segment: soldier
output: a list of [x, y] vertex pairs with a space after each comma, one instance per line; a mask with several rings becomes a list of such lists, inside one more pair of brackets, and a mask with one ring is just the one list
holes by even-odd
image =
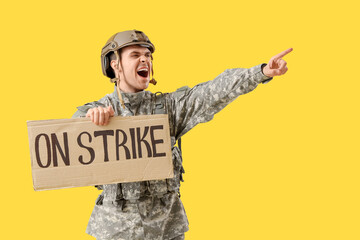
[[[213, 80], [199, 84], [191, 88], [185, 86], [172, 93], [162, 94], [156, 94], [145, 91], [149, 83], [157, 84], [155, 80], [149, 77], [153, 75], [152, 56], [156, 48], [142, 31], [132, 30], [117, 33], [110, 38], [102, 49], [101, 60], [103, 74], [111, 79], [110, 82], [115, 83], [114, 92], [107, 95], [98, 101], [89, 103], [79, 107], [73, 117], [88, 117], [97, 125], [107, 125], [111, 116], [127, 116], [157, 114], [167, 113], [169, 117], [173, 164], [174, 168], [174, 178], [169, 179], [105, 185], [96, 187], [103, 190], [97, 200], [89, 221], [86, 232], [100, 240], [137, 239], [157, 240], [166, 239], [184, 239], [184, 234], [188, 229], [188, 220], [180, 196], [179, 188], [184, 170], [182, 166], [180, 137], [199, 123], [207, 122], [212, 119], [214, 115], [239, 96], [255, 89], [258, 84], [270, 81], [272, 77], [285, 74], [287, 70], [286, 62], [281, 58], [293, 50], [291, 48], [271, 58], [268, 64], [261, 64], [249, 69], [228, 69]], [[177, 140], [179, 147], [175, 146]]]

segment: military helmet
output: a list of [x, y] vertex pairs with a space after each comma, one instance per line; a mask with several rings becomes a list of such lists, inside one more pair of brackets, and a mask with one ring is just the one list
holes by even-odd
[[155, 50], [155, 48], [148, 38], [142, 31], [134, 30], [119, 32], [110, 37], [110, 38], [102, 49], [101, 56], [101, 61], [102, 71], [104, 75], [110, 78], [114, 78], [115, 76], [110, 64], [111, 61], [110, 58], [111, 53], [127, 46], [134, 45], [139, 45], [148, 48], [152, 54]]

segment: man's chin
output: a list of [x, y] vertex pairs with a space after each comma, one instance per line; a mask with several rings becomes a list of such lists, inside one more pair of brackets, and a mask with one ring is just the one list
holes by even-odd
[[140, 87], [143, 89], [146, 89], [149, 85], [150, 80], [148, 78], [144, 79], [146, 78], [141, 78], [139, 82], [138, 82]]
[[140, 82], [142, 83], [138, 84], [138, 86], [137, 90], [140, 91], [147, 89], [149, 85], [149, 81], [144, 81], [146, 82]]

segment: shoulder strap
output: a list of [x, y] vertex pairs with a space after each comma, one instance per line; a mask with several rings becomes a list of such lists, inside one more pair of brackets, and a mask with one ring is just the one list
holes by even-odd
[[165, 98], [167, 94], [167, 93], [164, 94], [160, 92], [156, 92], [154, 95], [155, 99], [155, 105], [153, 109], [153, 114], [166, 114], [167, 112], [166, 102]]
[[[167, 113], [166, 98], [167, 93], [164, 94], [160, 92], [157, 92], [154, 94], [155, 98], [155, 105], [153, 110], [153, 114], [165, 114]], [[185, 92], [190, 88], [187, 86], [183, 86], [175, 91], [174, 93], [176, 97], [178, 97], [185, 94]], [[181, 138], [179, 138], [178, 141], [178, 146], [180, 150], [180, 154], [182, 150], [181, 147]]]

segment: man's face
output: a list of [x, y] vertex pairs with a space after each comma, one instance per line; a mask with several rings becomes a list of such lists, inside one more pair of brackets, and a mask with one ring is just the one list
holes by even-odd
[[132, 92], [132, 93], [141, 91], [147, 88], [149, 84], [150, 78], [150, 73], [152, 65], [151, 57], [151, 53], [149, 49], [145, 47], [142, 47], [137, 45], [134, 45], [123, 48], [121, 52], [120, 85], [120, 89], [125, 92]]

